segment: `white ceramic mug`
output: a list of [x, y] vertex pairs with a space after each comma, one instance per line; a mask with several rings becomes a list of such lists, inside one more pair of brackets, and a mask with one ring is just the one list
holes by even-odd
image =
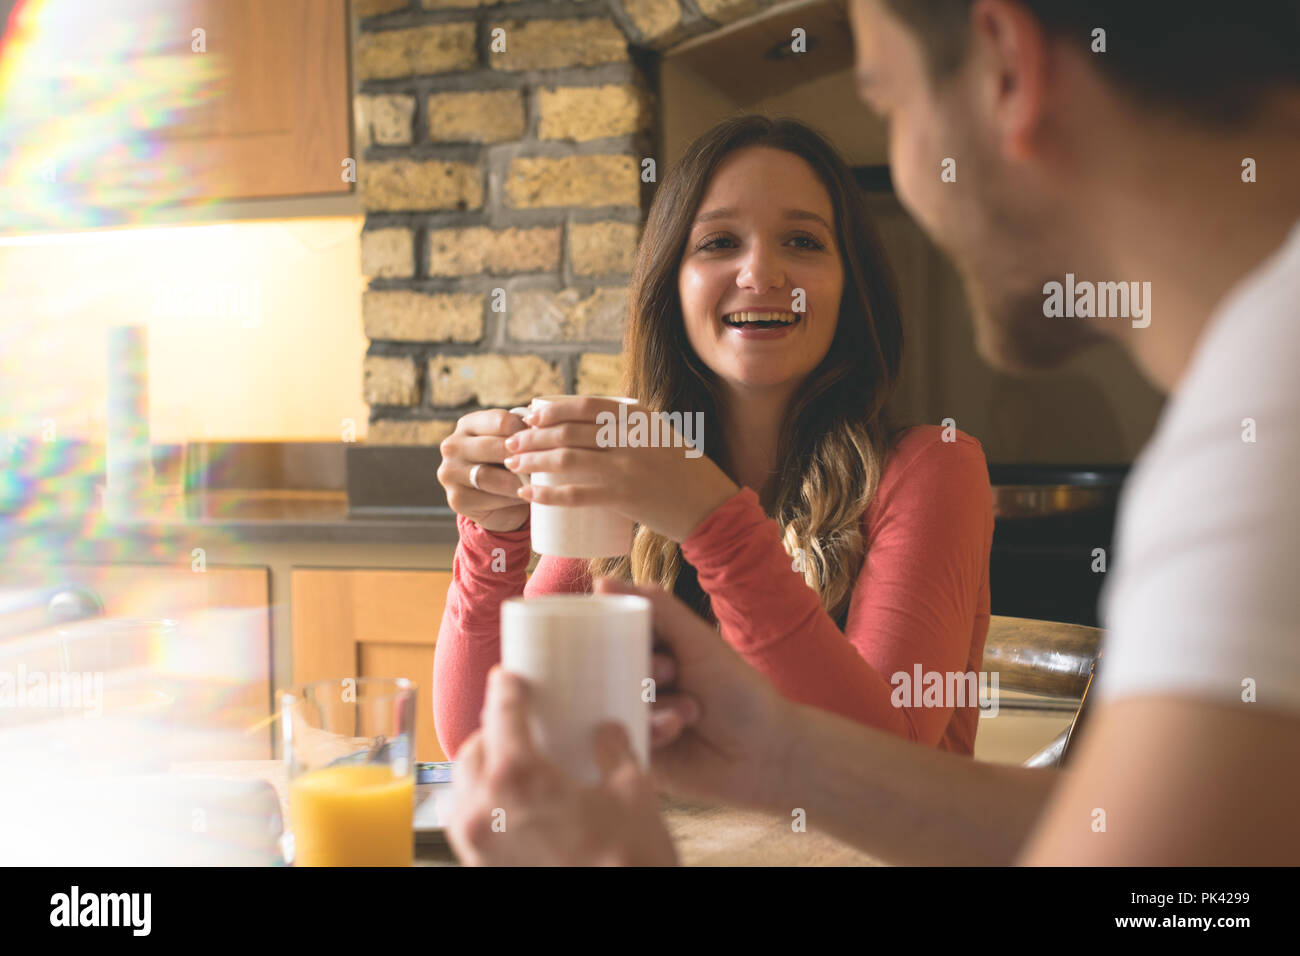
[[[533, 503], [530, 509], [531, 547], [538, 554], [570, 558], [595, 558], [620, 556], [630, 552], [634, 530], [634, 521], [610, 509], [596, 506], [562, 506]], [[559, 477], [550, 473], [536, 473], [525, 477], [535, 485], [545, 487], [561, 484]], [[528, 408], [535, 410], [560, 399], [579, 397], [564, 395], [548, 395], [534, 398]], [[634, 399], [624, 397], [598, 396], [631, 406], [637, 404]]]
[[503, 668], [528, 680], [531, 691], [530, 725], [538, 750], [574, 778], [588, 785], [600, 779], [594, 748], [594, 729], [611, 719], [624, 725], [640, 767], [648, 769], [650, 703], [644, 699], [651, 666], [651, 605], [647, 599], [634, 595], [563, 594], [505, 600], [501, 605], [501, 650]]

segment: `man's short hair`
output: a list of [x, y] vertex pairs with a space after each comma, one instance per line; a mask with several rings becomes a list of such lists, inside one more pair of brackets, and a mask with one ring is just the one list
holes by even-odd
[[[1300, 3], [1295, 0], [1014, 0], [1036, 16], [1050, 36], [1072, 38], [1080, 51], [1092, 51], [1094, 29], [1105, 30], [1105, 52], [1092, 54], [1101, 73], [1131, 95], [1149, 105], [1174, 108], [1199, 121], [1227, 125], [1250, 119], [1267, 93], [1282, 87], [1300, 88]], [[970, 13], [974, 0], [883, 0], [892, 14], [916, 33], [928, 59], [932, 79], [939, 84], [963, 64], [968, 46]]]

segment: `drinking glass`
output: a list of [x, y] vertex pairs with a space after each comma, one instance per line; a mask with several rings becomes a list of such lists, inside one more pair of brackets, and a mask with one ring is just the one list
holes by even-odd
[[285, 856], [298, 866], [410, 866], [413, 859], [415, 685], [407, 679], [349, 678], [302, 684], [281, 694], [281, 720], [289, 795], [290, 835], [285, 844]]

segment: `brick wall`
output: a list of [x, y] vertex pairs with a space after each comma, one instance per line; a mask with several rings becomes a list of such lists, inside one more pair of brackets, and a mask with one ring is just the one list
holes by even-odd
[[366, 213], [362, 240], [362, 270], [369, 280], [362, 311], [369, 346], [364, 361], [364, 391], [370, 410], [370, 443], [431, 444], [441, 440], [461, 415], [472, 408], [516, 405], [544, 392], [600, 393], [618, 389], [627, 282], [640, 225], [656, 184], [642, 175], [646, 158], [657, 159], [654, 84], [657, 50], [756, 11], [763, 0], [352, 0], [357, 23], [353, 52], [359, 188]]

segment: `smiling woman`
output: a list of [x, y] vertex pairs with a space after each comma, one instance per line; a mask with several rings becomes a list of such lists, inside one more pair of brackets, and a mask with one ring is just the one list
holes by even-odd
[[[783, 382], [785, 395], [771, 396], [785, 405], [794, 387], [824, 358], [835, 331], [845, 276], [832, 223], [836, 219], [829, 195], [806, 160], [789, 151], [757, 145], [738, 149], [720, 163], [704, 195], [688, 237], [678, 273], [678, 288], [688, 340], [697, 355], [731, 387], [745, 392]], [[885, 336], [901, 343], [901, 330], [885, 328]]]
[[[639, 248], [630, 293], [626, 392], [645, 409], [703, 420], [702, 456], [688, 457], [679, 447], [602, 446], [596, 422], [607, 404], [593, 398], [551, 403], [523, 421], [503, 411], [467, 415], [444, 445], [441, 478], [459, 518], [460, 540], [435, 658], [435, 721], [443, 749], [452, 754], [478, 723], [487, 672], [499, 658], [499, 606], [507, 596], [589, 591], [600, 575], [663, 586], [720, 627], [724, 637], [786, 696], [943, 749], [970, 754], [978, 724], [977, 706], [954, 701], [893, 704], [892, 679], [897, 673], [978, 671], [989, 620], [988, 565], [993, 519], [986, 463], [979, 442], [952, 429], [896, 427], [884, 410], [899, 378], [903, 331], [890, 278], [852, 174], [823, 137], [797, 121], [748, 116], [725, 121], [695, 141], [658, 188]], [[519, 498], [539, 504], [597, 505], [616, 510], [638, 525], [630, 555], [588, 562], [544, 556], [527, 582], [529, 528]], [[518, 488], [519, 474], [551, 473], [547, 487]], [[482, 464], [474, 489], [463, 477]]]

